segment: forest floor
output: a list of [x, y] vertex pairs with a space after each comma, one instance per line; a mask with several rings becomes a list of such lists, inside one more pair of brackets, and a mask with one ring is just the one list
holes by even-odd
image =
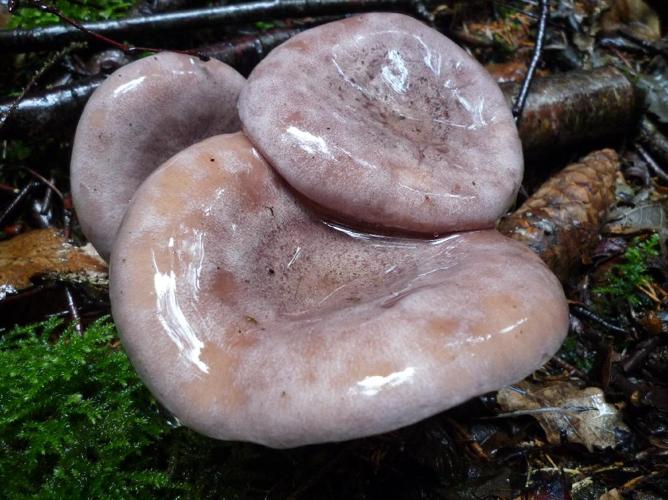
[[[183, 427], [155, 402], [139, 380], [121, 348], [109, 312], [106, 267], [81, 235], [69, 193], [69, 165], [72, 139], [82, 102], [72, 89], [99, 81], [118, 67], [149, 52], [129, 49], [129, 43], [160, 49], [195, 49], [211, 45], [245, 75], [271, 47], [296, 31], [349, 14], [344, 5], [336, 12], [305, 9], [299, 17], [260, 13], [248, 22], [202, 27], [194, 31], [151, 31], [114, 45], [86, 35], [83, 40], [46, 40], [40, 51], [27, 52], [0, 32], [0, 485], [0, 498], [120, 498], [160, 496], [190, 498], [447, 499], [500, 498], [656, 499], [668, 498], [668, 138], [668, 7], [662, 0], [552, 0], [542, 51], [535, 52], [541, 1], [519, 0], [444, 1], [403, 3], [403, 10], [430, 23], [472, 53], [506, 89], [518, 89], [535, 54], [540, 56], [535, 82], [549, 101], [553, 76], [562, 75], [567, 85], [572, 74], [614, 67], [631, 89], [632, 99], [612, 105], [600, 95], [599, 80], [580, 90], [598, 124], [592, 131], [581, 128], [583, 109], [566, 110], [570, 118], [548, 124], [558, 137], [570, 137], [556, 149], [531, 135], [538, 98], [530, 87], [522, 138], [537, 144], [526, 157], [526, 177], [517, 207], [529, 199], [556, 209], [542, 213], [540, 240], [527, 241], [561, 277], [572, 311], [568, 338], [554, 358], [526, 380], [395, 432], [349, 442], [283, 450], [211, 440]], [[197, 8], [205, 4], [194, 0], [160, 0], [136, 4], [131, 0], [57, 0], [50, 5], [73, 20], [90, 21]], [[588, 177], [584, 198], [562, 207], [578, 180], [563, 168], [602, 148], [613, 148], [620, 157], [613, 170]], [[14, 15], [0, 4], [0, 29], [31, 29], [59, 22], [38, 0], [13, 4]], [[505, 234], [531, 234], [536, 221], [527, 221], [520, 208]], [[559, 238], [543, 238], [546, 223]], [[553, 109], [543, 102], [543, 116]], [[549, 189], [537, 190], [550, 178]]]

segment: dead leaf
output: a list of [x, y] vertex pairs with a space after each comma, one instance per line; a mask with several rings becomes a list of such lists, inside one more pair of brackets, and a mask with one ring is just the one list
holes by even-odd
[[69, 244], [60, 232], [52, 228], [47, 228], [26, 232], [0, 244], [0, 285], [4, 290], [13, 289], [17, 290], [31, 286], [33, 277], [46, 275], [78, 281], [92, 281], [98, 283], [107, 279], [107, 268], [106, 264], [89, 245], [81, 248]]
[[520, 414], [529, 414], [537, 419], [546, 434], [547, 440], [552, 444], [560, 444], [563, 436], [568, 442], [583, 444], [590, 452], [595, 448], [600, 449], [613, 448], [620, 444], [621, 438], [630, 431], [622, 420], [617, 409], [606, 402], [602, 390], [594, 387], [581, 389], [569, 382], [555, 382], [545, 387], [525, 382], [500, 390], [496, 398], [504, 412]]
[[599, 500], [623, 500], [624, 497], [623, 497], [617, 489], [613, 489], [608, 491], [600, 496]]
[[606, 233], [628, 235], [646, 231], [662, 232], [667, 230], [668, 220], [663, 206], [658, 202], [648, 201], [639, 204], [632, 208], [626, 207], [618, 207], [611, 211], [608, 217], [608, 221], [603, 230]]
[[624, 30], [637, 37], [650, 41], [658, 41], [661, 37], [661, 28], [659, 16], [644, 0], [609, 0], [610, 9], [605, 12], [602, 18], [601, 23], [602, 30], [607, 33], [614, 33], [619, 30]]

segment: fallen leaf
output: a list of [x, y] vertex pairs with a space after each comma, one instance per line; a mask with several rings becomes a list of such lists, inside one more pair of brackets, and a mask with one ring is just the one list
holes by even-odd
[[96, 252], [88, 245], [82, 248], [77, 247], [67, 242], [61, 232], [52, 228], [47, 228], [26, 232], [0, 244], [0, 290], [19, 290], [32, 285], [32, 278], [46, 275], [74, 281], [91, 281], [97, 283], [103, 282], [107, 276], [107, 265]]
[[617, 489], [613, 489], [608, 491], [600, 496], [599, 500], [623, 500], [624, 497], [621, 495]]
[[603, 229], [604, 233], [629, 235], [647, 231], [663, 232], [667, 230], [668, 220], [663, 206], [658, 202], [649, 201], [638, 204], [634, 207], [617, 207], [609, 213], [608, 220]]
[[590, 452], [596, 449], [614, 448], [621, 443], [621, 438], [630, 432], [616, 408], [606, 402], [602, 390], [596, 387], [580, 388], [569, 382], [555, 382], [545, 387], [525, 382], [500, 390], [497, 396], [497, 400], [503, 411], [519, 415], [528, 414], [537, 419], [546, 434], [547, 440], [552, 444], [560, 444], [563, 436], [568, 442], [583, 444]]
[[605, 12], [602, 18], [601, 23], [602, 30], [607, 33], [613, 33], [619, 30], [624, 30], [631, 34], [648, 41], [658, 41], [661, 37], [661, 28], [659, 16], [644, 0], [609, 0], [610, 9]]

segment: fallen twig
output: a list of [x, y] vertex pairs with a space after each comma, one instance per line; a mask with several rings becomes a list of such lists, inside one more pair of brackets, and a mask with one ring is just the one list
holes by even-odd
[[[138, 47], [125, 43], [117, 41], [89, 29], [81, 23], [63, 14], [58, 8], [43, 2], [42, 0], [27, 0], [31, 3], [30, 7], [54, 15], [67, 25], [77, 30], [90, 39], [112, 46], [126, 53], [149, 51], [155, 51], [156, 49], [145, 47]], [[9, 4], [11, 5], [9, 11], [12, 12], [17, 8], [15, 2]]]
[[625, 373], [629, 373], [636, 369], [640, 365], [645, 362], [647, 358], [663, 340], [660, 336], [655, 336], [639, 343], [634, 350], [621, 365]]
[[625, 336], [629, 336], [629, 332], [622, 328], [606, 320], [590, 310], [583, 306], [579, 305], [571, 305], [570, 309], [573, 314], [580, 317], [585, 318], [594, 322], [598, 324], [611, 332], [620, 334]]
[[[47, 134], [51, 136], [70, 133], [90, 95], [106, 79], [101, 74], [81, 81], [30, 95], [17, 103], [13, 100], [0, 102], [0, 116], [8, 115], [4, 127], [0, 127], [0, 137], [38, 137]], [[284, 29], [269, 31], [258, 36], [246, 36], [227, 42], [197, 49], [204, 55], [226, 62], [243, 72], [248, 71], [270, 50], [305, 28], [284, 30]]]
[[0, 102], [0, 115], [8, 115], [4, 125], [0, 132], [1, 138], [37, 136], [48, 134], [55, 137], [60, 134], [70, 132], [86, 102], [92, 93], [104, 80], [104, 76], [97, 76], [70, 84], [39, 92], [28, 96], [16, 104], [13, 100]]
[[646, 150], [642, 145], [636, 143], [636, 149], [640, 156], [644, 160], [655, 175], [665, 182], [668, 182], [668, 174], [658, 165], [654, 159]]
[[[527, 100], [519, 130], [525, 152], [529, 155], [543, 152], [548, 149], [574, 145], [622, 133], [634, 126], [639, 104], [633, 86], [623, 74], [614, 68], [601, 68], [589, 71], [577, 71], [535, 79], [533, 89]], [[59, 87], [30, 95], [20, 102], [0, 133], [1, 137], [36, 137], [44, 134], [55, 135], [70, 134], [88, 97], [103, 80], [101, 75], [66, 86]], [[272, 48], [299, 32], [301, 28], [292, 30], [275, 30], [256, 37], [245, 37], [199, 50], [203, 54], [230, 64], [244, 73], [248, 71]], [[510, 107], [517, 92], [518, 84], [511, 83], [501, 85]], [[0, 115], [12, 105], [12, 101], [0, 102]]]
[[81, 335], [83, 334], [80, 315], [69, 287], [65, 286], [65, 293], [67, 301], [68, 308], [71, 316], [72, 322], [78, 334]]
[[664, 164], [668, 165], [668, 139], [654, 124], [650, 119], [645, 116], [640, 120], [639, 129], [638, 141], [646, 147], [650, 151]]
[[2, 228], [9, 223], [11, 217], [25, 200], [32, 190], [39, 186], [39, 183], [36, 181], [31, 181], [26, 184], [16, 195], [13, 199], [0, 215], [0, 228]]
[[376, 10], [410, 10], [416, 6], [414, 0], [260, 0], [260, 1], [156, 14], [145, 16], [95, 22], [81, 23], [81, 29], [70, 25], [57, 25], [32, 29], [0, 30], [0, 52], [24, 52], [57, 48], [75, 41], [89, 40], [92, 33], [96, 38], [117, 39], [126, 40], [172, 30], [184, 31], [209, 27], [218, 28], [222, 25], [284, 17], [298, 17], [360, 12]]
[[55, 53], [50, 55], [38, 71], [34, 73], [34, 74], [18, 96], [14, 100], [11, 106], [0, 111], [0, 127], [1, 129], [7, 118], [13, 111], [30, 90], [37, 81], [40, 78], [62, 58], [74, 49], [79, 47], [76, 43]]
[[549, 18], [550, 5], [549, 0], [540, 0], [540, 12], [535, 44], [533, 53], [526, 75], [520, 87], [520, 89], [512, 108], [513, 117], [519, 125], [522, 115], [533, 79], [541, 56], [546, 34], [546, 29]]

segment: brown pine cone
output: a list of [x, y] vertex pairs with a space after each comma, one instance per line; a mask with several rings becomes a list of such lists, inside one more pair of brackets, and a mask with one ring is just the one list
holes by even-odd
[[619, 159], [615, 150], [605, 149], [591, 153], [576, 163], [570, 165], [547, 181], [517, 210], [500, 221], [498, 228], [503, 234], [526, 244], [539, 255], [562, 281], [566, 280], [571, 270], [580, 264], [588, 261], [589, 252], [597, 240], [600, 228], [608, 209], [615, 199], [615, 180], [619, 165]]

